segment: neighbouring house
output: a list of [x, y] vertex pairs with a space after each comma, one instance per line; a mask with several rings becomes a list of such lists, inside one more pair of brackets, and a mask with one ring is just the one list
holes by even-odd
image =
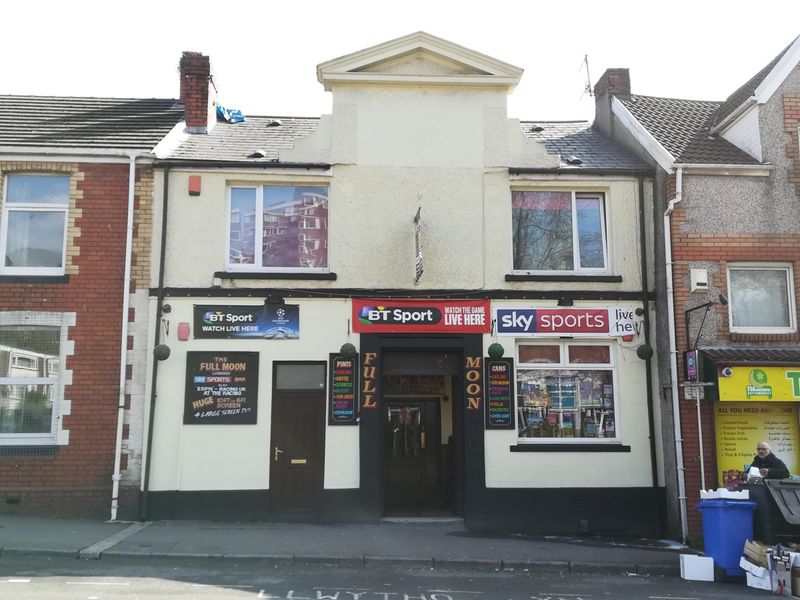
[[147, 347], [147, 321], [154, 149], [183, 118], [183, 110], [174, 100], [15, 96], [0, 95], [0, 343], [0, 512], [115, 516], [126, 503], [135, 510], [140, 478]]
[[241, 123], [212, 119], [215, 91], [208, 56], [186, 52], [181, 60], [188, 133], [185, 140], [159, 154], [155, 175], [154, 243], [151, 264], [151, 342], [159, 359], [153, 365], [142, 515], [148, 518], [306, 519], [367, 522], [394, 515], [460, 515], [471, 529], [509, 529], [556, 533], [622, 533], [653, 536], [663, 531], [664, 474], [661, 457], [661, 414], [649, 326], [654, 310], [652, 167], [587, 122], [522, 122], [507, 115], [507, 97], [521, 78], [523, 69], [424, 33], [416, 33], [319, 64], [316, 77], [333, 98], [331, 114], [316, 118], [250, 116]]
[[[595, 86], [597, 105], [596, 126], [649, 162], [655, 169], [655, 227], [658, 301], [660, 308], [657, 321], [659, 368], [665, 396], [663, 430], [667, 462], [667, 484], [672, 530], [695, 536], [700, 532], [700, 514], [694, 509], [700, 490], [733, 484], [753, 457], [758, 440], [766, 440], [794, 474], [800, 474], [800, 431], [798, 427], [800, 352], [796, 313], [800, 231], [799, 186], [800, 182], [800, 41], [798, 37], [765, 67], [723, 101], [703, 101], [633, 95], [628, 69], [608, 69]], [[673, 422], [668, 406], [680, 417]]]

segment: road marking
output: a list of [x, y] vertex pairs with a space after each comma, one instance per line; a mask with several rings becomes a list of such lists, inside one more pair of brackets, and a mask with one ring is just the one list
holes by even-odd
[[92, 585], [127, 586], [132, 585], [128, 582], [103, 582], [95, 581], [75, 582], [67, 581], [66, 584], [69, 585]]
[[[221, 585], [213, 584], [191, 584], [192, 587], [202, 588], [206, 587], [210, 587], [219, 588]], [[243, 588], [247, 589], [255, 587], [251, 585], [239, 585], [225, 584], [224, 587], [229, 588]]]
[[479, 591], [461, 591], [457, 590], [437, 589], [427, 590], [431, 593], [448, 593], [471, 594], [476, 594], [478, 595], [484, 593]]
[[21, 578], [10, 578], [10, 579], [2, 581], [0, 581], [0, 583], [30, 583], [31, 579]]
[[650, 596], [652, 597], [647, 597], [651, 600], [702, 600], [699, 598], [689, 597], [687, 598], [679, 597], [675, 597], [669, 596], [671, 597]]

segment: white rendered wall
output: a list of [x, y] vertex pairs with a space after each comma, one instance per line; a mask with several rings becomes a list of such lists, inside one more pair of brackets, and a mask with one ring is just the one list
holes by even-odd
[[[159, 364], [158, 387], [154, 432], [153, 457], [150, 489], [154, 491], [179, 490], [246, 490], [269, 489], [272, 377], [272, 361], [310, 360], [328, 362], [333, 340], [343, 342], [346, 335], [345, 324], [350, 316], [350, 300], [289, 300], [290, 304], [300, 305], [300, 340], [226, 340], [222, 339], [177, 341], [176, 334], [178, 322], [193, 322], [192, 304], [260, 304], [264, 302], [239, 299], [213, 300], [206, 298], [168, 298], [172, 309], [168, 316], [170, 334], [161, 338], [172, 350], [170, 357]], [[259, 351], [258, 416], [256, 425], [183, 425], [186, 367], [186, 351]], [[354, 488], [359, 486], [358, 427], [326, 426], [325, 443], [325, 473], [324, 484], [326, 488]]]
[[[636, 356], [636, 347], [643, 341], [640, 335], [630, 342], [617, 342], [615, 338], [594, 338], [611, 343], [616, 369], [614, 384], [617, 401], [617, 412], [615, 418], [619, 443], [630, 446], [631, 452], [510, 452], [510, 446], [517, 445], [517, 430], [485, 431], [485, 463], [487, 487], [504, 488], [640, 487], [652, 485], [652, 480], [648, 428], [645, 362]], [[535, 301], [498, 301], [492, 303], [492, 307], [556, 307], [555, 302]], [[626, 302], [622, 303], [598, 302], [576, 302], [575, 307], [623, 307], [633, 311], [641, 304]], [[501, 336], [497, 340], [506, 348], [505, 356], [515, 356], [515, 341], [531, 341], [532, 338], [517, 338]], [[485, 335], [485, 354], [492, 340]], [[534, 338], [544, 343], [547, 338]], [[555, 342], [563, 341], [559, 338], [551, 339]]]

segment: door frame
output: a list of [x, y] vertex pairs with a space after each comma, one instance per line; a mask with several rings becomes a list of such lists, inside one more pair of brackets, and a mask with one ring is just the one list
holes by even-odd
[[484, 408], [482, 402], [479, 410], [468, 410], [466, 406], [466, 378], [465, 357], [483, 357], [483, 334], [361, 334], [360, 343], [362, 374], [369, 359], [369, 365], [375, 367], [374, 379], [368, 383], [372, 388], [369, 397], [375, 401], [372, 407], [365, 406], [364, 382], [363, 377], [359, 396], [360, 496], [363, 506], [368, 507], [376, 520], [382, 516], [384, 505], [384, 465], [383, 454], [384, 442], [381, 359], [384, 351], [448, 351], [461, 353], [462, 359], [459, 374], [454, 376], [452, 405], [453, 415], [454, 457], [454, 487], [452, 508], [455, 515], [466, 516], [472, 506], [480, 506], [485, 488], [484, 427]]

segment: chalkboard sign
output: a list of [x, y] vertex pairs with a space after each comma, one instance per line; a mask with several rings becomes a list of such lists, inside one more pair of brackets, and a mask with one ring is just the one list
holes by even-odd
[[485, 358], [486, 370], [486, 429], [515, 429], [514, 408], [514, 364], [512, 358]]
[[183, 424], [257, 424], [257, 400], [259, 365], [259, 356], [257, 352], [221, 352], [187, 352], [186, 388]]
[[347, 356], [331, 353], [329, 357], [330, 363], [329, 402], [328, 425], [357, 425], [358, 371], [358, 356]]

